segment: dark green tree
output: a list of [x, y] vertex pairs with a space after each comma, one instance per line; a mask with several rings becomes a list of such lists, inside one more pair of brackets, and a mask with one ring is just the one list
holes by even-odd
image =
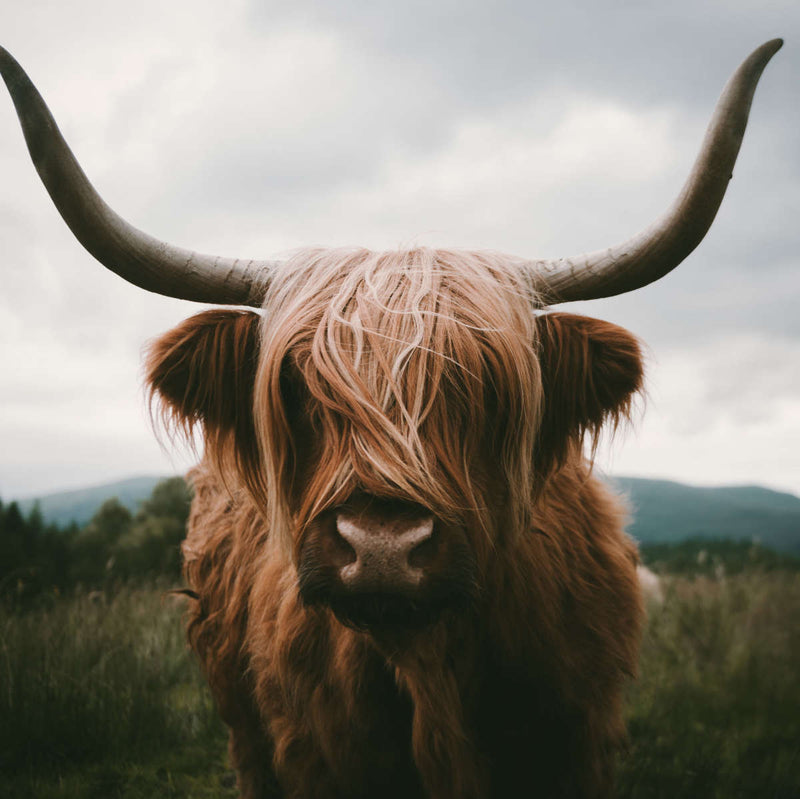
[[26, 564], [30, 549], [27, 526], [26, 522], [16, 502], [12, 502], [4, 507], [0, 516], [0, 580], [6, 581], [15, 577]]
[[125, 579], [145, 579], [161, 577], [176, 579], [180, 573], [181, 558], [180, 545], [184, 537], [192, 497], [183, 478], [176, 477], [161, 482], [154, 489], [150, 498], [143, 502], [130, 528], [115, 547], [114, 572]]
[[138, 516], [148, 516], [174, 519], [185, 526], [188, 518], [192, 495], [183, 477], [174, 477], [162, 481], [156, 485], [150, 497], [141, 504]]
[[128, 532], [132, 523], [132, 516], [129, 510], [119, 502], [118, 498], [111, 498], [104, 503], [74, 540], [72, 548], [72, 563], [71, 574], [72, 582], [80, 584], [87, 588], [98, 588], [108, 583], [112, 576], [115, 544]]

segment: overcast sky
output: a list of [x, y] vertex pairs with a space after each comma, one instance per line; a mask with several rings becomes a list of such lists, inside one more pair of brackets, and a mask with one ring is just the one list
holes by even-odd
[[[106, 200], [130, 222], [160, 238], [207, 253], [266, 258], [305, 245], [362, 245], [383, 249], [414, 244], [497, 249], [531, 257], [570, 255], [619, 243], [665, 211], [688, 173], [719, 92], [738, 62], [763, 41], [781, 35], [787, 42], [764, 73], [729, 193], [706, 240], [672, 275], [632, 295], [568, 307], [626, 326], [648, 347], [648, 398], [634, 428], [601, 451], [600, 464], [614, 474], [663, 477], [704, 485], [756, 483], [800, 494], [800, 4], [795, 0], [529, 2], [525, 0], [214, 2], [210, 0], [122, 3], [94, 0], [0, 0], [0, 42], [20, 61], [40, 89], [83, 167]], [[29, 160], [10, 99], [0, 90], [0, 434], [0, 496], [5, 499], [146, 474], [182, 471], [191, 459], [162, 453], [149, 426], [140, 384], [143, 344], [201, 307], [148, 294], [105, 271], [75, 241], [52, 206]]]

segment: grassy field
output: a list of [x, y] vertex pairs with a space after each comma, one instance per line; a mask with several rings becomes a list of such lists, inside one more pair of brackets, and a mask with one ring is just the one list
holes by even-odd
[[633, 799], [668, 798], [739, 799], [795, 799], [800, 796], [800, 575], [796, 572], [745, 573], [725, 579], [677, 578], [668, 583], [667, 597], [662, 606], [651, 607], [640, 659], [640, 678], [630, 691], [628, 714], [631, 749], [621, 764], [618, 796]]
[[[74, 797], [143, 799], [157, 797], [235, 797], [234, 780], [225, 763], [225, 730], [215, 716], [206, 687], [184, 643], [181, 602], [154, 588], [122, 592], [112, 600], [84, 598], [53, 600], [25, 613], [0, 611], [0, 796], [40, 799]], [[642, 651], [640, 680], [629, 691], [630, 752], [621, 762], [618, 796], [638, 799], [725, 798], [792, 799], [800, 796], [800, 577], [794, 572], [746, 573], [725, 579], [676, 578], [669, 584], [665, 604], [652, 608]]]
[[226, 734], [214, 711], [205, 683], [184, 641], [181, 600], [157, 588], [122, 592], [108, 602], [94, 595], [48, 602], [46, 606], [23, 614], [6, 612], [0, 615], [0, 768], [0, 797], [88, 797], [95, 798], [212, 797], [236, 796], [233, 778], [226, 768]]

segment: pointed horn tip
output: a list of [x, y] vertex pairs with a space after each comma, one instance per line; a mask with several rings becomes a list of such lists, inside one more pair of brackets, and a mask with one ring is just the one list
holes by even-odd
[[766, 42], [754, 50], [741, 66], [742, 70], [748, 68], [756, 70], [758, 74], [763, 70], [775, 54], [782, 48], [784, 41], [782, 38], [774, 38]]
[[753, 60], [766, 64], [782, 47], [784, 43], [783, 38], [775, 38], [770, 40], [769, 40], [754, 50], [750, 57]]
[[17, 63], [16, 60], [10, 52], [4, 47], [0, 44], [0, 65], [15, 64]]
[[730, 78], [725, 90], [737, 86], [749, 86], [751, 91], [754, 91], [766, 67], [773, 57], [784, 44], [782, 37], [769, 40], [752, 51]]
[[0, 45], [0, 75], [7, 85], [9, 90], [13, 96], [14, 86], [21, 82], [24, 83], [29, 80], [27, 75], [24, 71], [21, 66], [9, 51]]
[[0, 70], [15, 62], [15, 60], [11, 54], [0, 44]]

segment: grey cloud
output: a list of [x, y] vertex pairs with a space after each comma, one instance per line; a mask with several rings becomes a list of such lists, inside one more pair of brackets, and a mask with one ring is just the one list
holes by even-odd
[[705, 75], [716, 71], [722, 78], [736, 63], [725, 64], [736, 44], [745, 49], [766, 39], [798, 32], [800, 15], [794, 2], [732, 3], [720, 0], [698, 4], [685, 0], [669, 3], [646, 3], [616, 0], [592, 4], [575, 0], [546, 4], [512, 0], [489, 3], [482, 0], [448, 0], [444, 2], [377, 0], [366, 5], [355, 0], [333, 4], [318, 0], [299, 0], [293, 4], [251, 2], [250, 15], [261, 30], [267, 30], [281, 17], [330, 25], [355, 45], [385, 60], [425, 62], [434, 78], [450, 85], [466, 104], [504, 102], [545, 83], [577, 84], [596, 91], [619, 92], [644, 103], [673, 94], [702, 104]]
[[[157, 5], [121, 21], [105, 4], [96, 18], [89, 0], [79, 1], [81, 13], [54, 5], [52, 29], [12, 47], [43, 87], [78, 154], [107, 200], [134, 223], [176, 244], [234, 255], [268, 256], [277, 249], [305, 244], [363, 244], [385, 248], [415, 240], [459, 246], [486, 246], [535, 256], [556, 256], [616, 243], [663, 211], [678, 191], [722, 83], [749, 50], [773, 35], [788, 38], [760, 85], [735, 178], [709, 237], [673, 275], [635, 294], [568, 308], [623, 324], [645, 339], [653, 352], [652, 366], [699, 351], [706, 382], [697, 408], [680, 407], [697, 421], [715, 406], [733, 414], [770, 407], [764, 392], [797, 397], [796, 383], [775, 385], [769, 378], [785, 363], [769, 343], [780, 340], [783, 354], [800, 339], [797, 210], [800, 205], [800, 113], [795, 76], [800, 73], [800, 6], [794, 2], [559, 3], [444, 1], [251, 2], [247, 21], [208, 2], [158, 11]], [[0, 227], [7, 292], [0, 302], [11, 325], [35, 323], [42, 348], [55, 339], [63, 346], [65, 372], [74, 358], [132, 362], [144, 341], [199, 308], [135, 291], [97, 266], [70, 237], [37, 184], [8, 103], [0, 97], [0, 168], [8, 145], [16, 154], [0, 185]], [[493, 185], [458, 181], [427, 187], [425, 175], [445, 162], [468, 171], [469, 159], [456, 163], [460, 135], [471, 126], [502, 120], [535, 143], [557, 128], [569, 98], [577, 95], [637, 114], [670, 114], [669, 152], [644, 139], [638, 153], [658, 152], [652, 180], [619, 179], [602, 163], [555, 178], [546, 186]], [[81, 444], [66, 430], [62, 440], [76, 449], [75, 468], [92, 475], [93, 461], [127, 446], [124, 432]], [[46, 436], [17, 434], [19, 476], [34, 481], [36, 448], [47, 449]], [[757, 342], [754, 350], [729, 352], [715, 371], [714, 344], [734, 336]], [[725, 399], [736, 391], [736, 373], [763, 367], [735, 407]], [[270, 57], [307, 35], [306, 46], [280, 61]], [[35, 31], [32, 14], [19, 5], [20, 30]], [[39, 385], [20, 381], [15, 407]], [[642, 427], [658, 428], [659, 408], [650, 408]], [[419, 184], [393, 193], [405, 170]], [[128, 397], [137, 397], [137, 382], [113, 387]], [[487, 140], [480, 159], [509, 140]], [[80, 389], [69, 381], [69, 399], [79, 403]], [[143, 453], [135, 464], [154, 463]]]

